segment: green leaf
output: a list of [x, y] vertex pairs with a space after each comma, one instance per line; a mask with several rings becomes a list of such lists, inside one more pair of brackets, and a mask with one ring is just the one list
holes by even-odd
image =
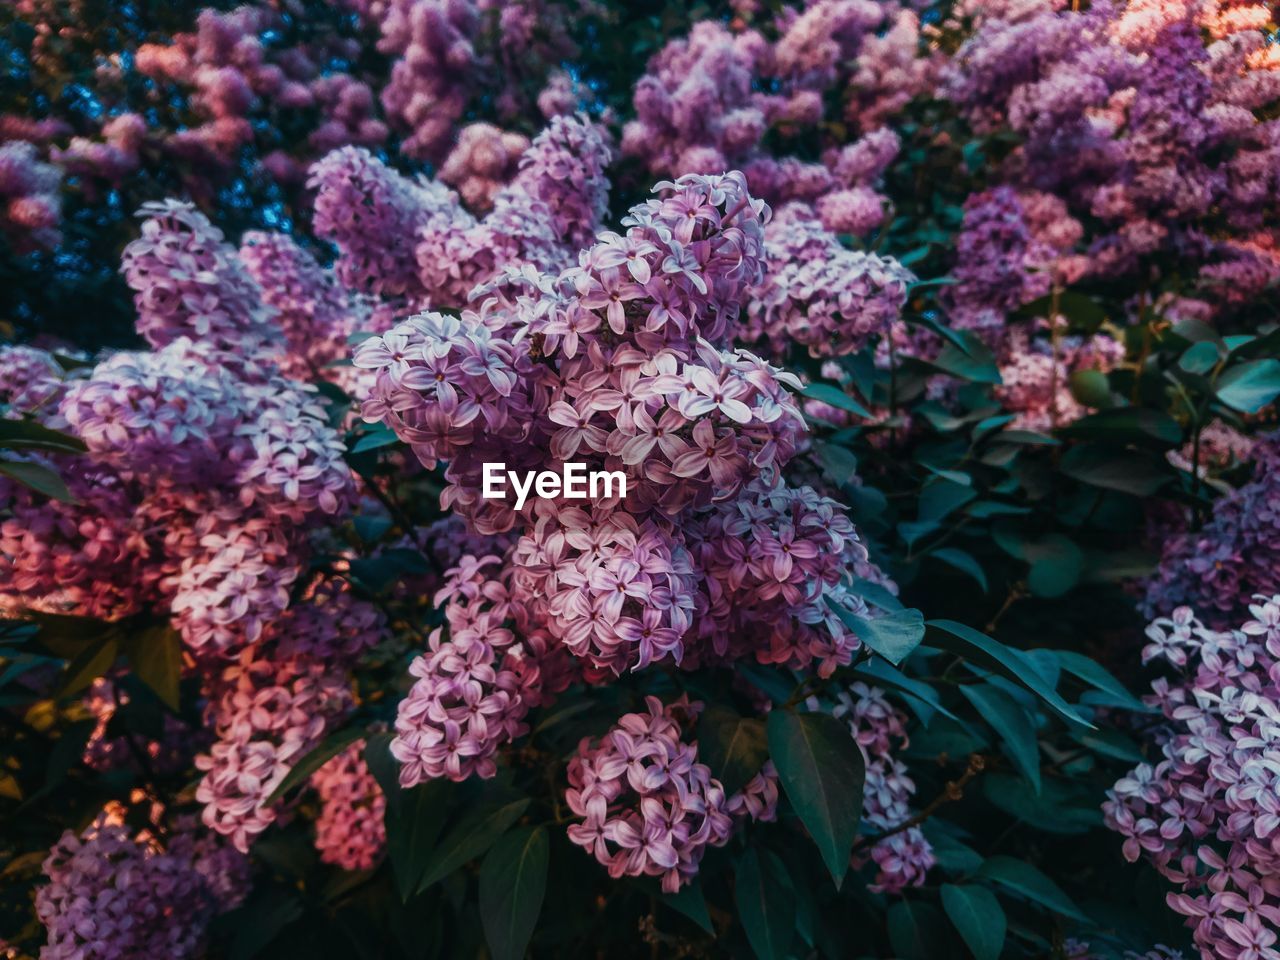
[[860, 750], [843, 721], [826, 714], [801, 714], [775, 709], [768, 715], [767, 730], [770, 753], [787, 798], [816, 844], [838, 888], [849, 868], [850, 854], [861, 816], [865, 775], [865, 764]]
[[479, 879], [479, 908], [485, 935], [493, 960], [520, 960], [524, 955], [542, 907], [546, 891], [550, 845], [544, 827], [511, 831], [494, 844], [482, 863]]
[[764, 722], [760, 719], [743, 717], [730, 709], [713, 705], [705, 709], [698, 723], [697, 734], [699, 760], [705, 763], [724, 788], [725, 794], [730, 796], [740, 791], [761, 769], [768, 758], [768, 748]]
[[1035, 318], [1047, 318], [1056, 307], [1057, 313], [1068, 318], [1077, 329], [1092, 333], [1107, 319], [1107, 311], [1087, 294], [1075, 291], [1064, 291], [1057, 294], [1056, 305], [1053, 293], [1043, 296], [1016, 310], [1015, 316], [1026, 319]]
[[1090, 920], [1070, 898], [1047, 876], [1031, 864], [1009, 856], [998, 855], [987, 858], [978, 872], [978, 876], [991, 880], [1062, 915], [1085, 922]]
[[949, 620], [930, 620], [926, 625], [938, 631], [936, 645], [980, 666], [994, 671], [1035, 694], [1064, 719], [1068, 722], [1092, 728], [1091, 724], [1080, 717], [1056, 692], [1043, 676], [1021, 652], [1007, 646], [963, 624]]
[[861, 579], [856, 579], [849, 585], [849, 591], [865, 600], [870, 604], [887, 611], [898, 611], [904, 609], [900, 600], [884, 586], [869, 580]]
[[230, 929], [234, 930], [228, 954], [230, 960], [248, 960], [261, 956], [283, 930], [303, 915], [302, 903], [294, 896], [273, 887], [264, 895], [252, 896], [244, 906], [227, 916]]
[[1179, 367], [1192, 374], [1203, 375], [1209, 372], [1219, 361], [1224, 354], [1222, 342], [1202, 341], [1194, 344], [1184, 352], [1178, 361]]
[[123, 647], [131, 669], [145, 685], [154, 691], [161, 701], [176, 713], [180, 706], [179, 697], [182, 663], [182, 642], [180, 634], [167, 622], [146, 628], [133, 635], [126, 637]]
[[709, 913], [705, 896], [699, 881], [695, 878], [692, 882], [684, 884], [675, 894], [661, 893], [661, 901], [667, 906], [692, 920], [708, 933], [714, 935], [715, 931]]
[[982, 855], [953, 835], [951, 831], [938, 828], [941, 822], [936, 818], [931, 818], [921, 827], [929, 842], [938, 864], [945, 870], [952, 873], [970, 874], [978, 870], [984, 861]]
[[1, 419], [0, 424], [0, 449], [32, 449], [74, 453], [82, 453], [88, 451], [85, 443], [76, 436], [49, 428], [33, 420], [19, 420]]
[[951, 955], [949, 939], [943, 932], [945, 922], [942, 913], [933, 904], [923, 901], [904, 899], [893, 904], [889, 909], [887, 918], [890, 941], [894, 955], [905, 960], [938, 960]]
[[1078, 583], [1084, 567], [1083, 553], [1077, 545], [1062, 534], [1051, 534], [1038, 541], [1029, 541], [1023, 544], [1023, 555], [1030, 565], [1027, 584], [1034, 595], [1049, 598], [1061, 596], [1071, 590]]
[[1061, 429], [1062, 434], [1072, 437], [1118, 443], [1148, 443], [1152, 441], [1165, 446], [1176, 446], [1182, 443], [1183, 433], [1181, 426], [1170, 416], [1163, 411], [1148, 408], [1124, 407], [1103, 410], [1080, 419]]
[[33, 490], [52, 499], [71, 504], [79, 504], [78, 500], [72, 496], [60, 476], [54, 471], [39, 464], [19, 461], [0, 461], [0, 473]]
[[1002, 382], [999, 370], [990, 352], [980, 345], [970, 345], [968, 350], [959, 349], [952, 343], [944, 343], [942, 349], [929, 365], [943, 372], [971, 382], [997, 385]]
[[796, 909], [794, 893], [784, 864], [772, 852], [751, 846], [743, 856], [736, 871], [735, 896], [739, 918], [751, 946], [759, 960], [786, 960], [793, 937]]
[[379, 429], [375, 428], [361, 435], [350, 448], [350, 453], [356, 454], [371, 450], [382, 448], [396, 444], [399, 440], [394, 431], [384, 428]]
[[1242, 363], [1227, 370], [1217, 379], [1215, 388], [1218, 399], [1232, 409], [1249, 414], [1257, 413], [1275, 400], [1280, 393], [1280, 361], [1272, 357]]
[[267, 799], [268, 804], [278, 800], [295, 787], [300, 786], [331, 759], [365, 736], [365, 731], [357, 726], [338, 731], [330, 735], [316, 747], [305, 755], [295, 764], [272, 792]]
[[105, 674], [114, 664], [119, 652], [118, 640], [112, 635], [107, 635], [88, 645], [73, 658], [66, 669], [59, 690], [59, 697], [72, 696], [86, 689], [97, 679]]
[[[393, 777], [390, 793], [384, 785], [384, 795], [388, 796], [387, 835], [387, 847], [398, 889], [404, 902], [408, 902], [415, 891], [432, 855], [435, 842], [444, 824], [451, 784], [442, 780], [432, 780], [403, 791]], [[393, 814], [391, 808], [393, 795], [397, 809]]]
[[1078, 370], [1069, 376], [1070, 389], [1074, 398], [1084, 406], [1096, 409], [1104, 409], [1115, 405], [1107, 375], [1098, 370]]
[[993, 730], [999, 735], [1005, 746], [1007, 753], [1019, 770], [1031, 783], [1036, 792], [1040, 792], [1041, 784], [1037, 736], [1033, 721], [1012, 697], [988, 683], [973, 685], [961, 685], [959, 689]]
[[[930, 717], [933, 712], [938, 712], [954, 720], [958, 719], [941, 704], [937, 691], [927, 683], [907, 676], [886, 661], [879, 658], [871, 658], [855, 666], [854, 672], [873, 679], [878, 685], [895, 689], [911, 701], [920, 701], [912, 704], [919, 712], [924, 709]], [[922, 717], [922, 721], [928, 726], [928, 720]]]
[[522, 799], [494, 808], [484, 808], [466, 816], [444, 835], [425, 863], [423, 876], [418, 886], [419, 893], [441, 880], [490, 848], [523, 814], [529, 803], [529, 799]]
[[1145, 497], [1151, 496], [1172, 479], [1173, 475], [1166, 462], [1152, 454], [1114, 450], [1092, 444], [1083, 444], [1067, 451], [1059, 466], [1063, 473], [1089, 485]]
[[1147, 759], [1133, 740], [1116, 730], [1108, 729], [1100, 729], [1095, 731], [1085, 731], [1074, 734], [1074, 738], [1082, 745], [1096, 753], [1117, 759], [1130, 764], [1142, 763]]
[[1117, 679], [1108, 671], [1093, 660], [1077, 652], [1065, 650], [1054, 650], [1061, 668], [1094, 688], [1107, 694], [1123, 705], [1135, 711], [1146, 711], [1146, 706], [1139, 700]]
[[869, 619], [856, 616], [830, 597], [827, 597], [828, 605], [847, 626], [872, 650], [896, 666], [901, 664], [923, 640], [925, 630], [923, 616], [919, 610], [907, 608], [886, 613], [881, 616]]
[[954, 547], [944, 547], [930, 552], [925, 555], [939, 560], [972, 577], [980, 586], [984, 593], [988, 592], [989, 587], [985, 573], [979, 562], [972, 555], [965, 551]]
[[947, 480], [939, 480], [928, 483], [920, 492], [917, 516], [920, 521], [939, 522], [956, 510], [977, 498], [977, 493], [969, 484], [960, 484]]
[[858, 461], [855, 455], [846, 448], [833, 443], [815, 441], [814, 446], [825, 475], [834, 485], [841, 486], [850, 482], [857, 476]]
[[1007, 919], [996, 897], [985, 888], [973, 885], [960, 885], [944, 884], [941, 889], [941, 898], [945, 912], [976, 960], [998, 960], [1004, 944], [1007, 926]]
[[851, 413], [863, 419], [871, 420], [875, 417], [870, 411], [851, 396], [840, 389], [830, 384], [821, 382], [807, 384], [801, 392], [801, 395]]

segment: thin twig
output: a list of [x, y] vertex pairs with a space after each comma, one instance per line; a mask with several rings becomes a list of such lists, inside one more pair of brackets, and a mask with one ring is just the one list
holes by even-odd
[[924, 823], [945, 804], [963, 799], [964, 787], [986, 768], [986, 759], [982, 754], [970, 754], [966, 769], [959, 779], [947, 782], [942, 791], [919, 813], [894, 827], [876, 834], [860, 837], [854, 845], [854, 850], [874, 845], [892, 836]]

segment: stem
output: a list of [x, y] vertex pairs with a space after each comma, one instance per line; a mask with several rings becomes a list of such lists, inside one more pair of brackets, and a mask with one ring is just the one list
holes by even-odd
[[962, 799], [965, 786], [986, 768], [986, 759], [983, 755], [974, 753], [969, 756], [967, 766], [963, 774], [956, 780], [947, 782], [942, 791], [919, 813], [894, 827], [876, 834], [860, 837], [854, 845], [854, 850], [874, 845], [888, 838], [925, 822], [944, 805]]

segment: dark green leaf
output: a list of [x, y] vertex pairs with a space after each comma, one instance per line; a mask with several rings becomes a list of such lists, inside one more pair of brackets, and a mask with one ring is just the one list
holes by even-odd
[[331, 759], [365, 736], [365, 731], [357, 726], [338, 731], [330, 735], [316, 747], [305, 755], [295, 764], [272, 792], [267, 799], [268, 804], [278, 800], [295, 787], [300, 786]]
[[1280, 361], [1273, 358], [1264, 358], [1243, 363], [1232, 367], [1222, 373], [1215, 386], [1218, 399], [1228, 407], [1249, 414], [1257, 413], [1272, 402], [1280, 392]]
[[973, 885], [960, 885], [944, 884], [941, 889], [941, 898], [945, 912], [976, 960], [998, 960], [1004, 944], [1007, 926], [1006, 916], [995, 896], [985, 888]]
[[736, 876], [735, 893], [739, 919], [758, 960], [787, 960], [795, 926], [795, 898], [784, 864], [770, 851], [750, 846], [739, 863]]
[[433, 855], [435, 842], [444, 824], [451, 784], [438, 778], [402, 791], [396, 782], [393, 789], [398, 809], [394, 814], [391, 809], [392, 801], [388, 799], [387, 832], [387, 849], [402, 900], [407, 903], [415, 891]]
[[392, 430], [383, 428], [371, 430], [359, 437], [350, 449], [351, 454], [356, 454], [393, 445], [400, 441]]
[[1023, 546], [1023, 555], [1030, 565], [1027, 584], [1032, 593], [1042, 597], [1058, 597], [1070, 591], [1078, 582], [1083, 570], [1083, 553], [1075, 543], [1061, 534], [1051, 534], [1041, 540], [1026, 542]]
[[860, 822], [865, 775], [865, 764], [860, 750], [843, 721], [826, 714], [801, 714], [775, 709], [768, 715], [767, 728], [770, 753], [787, 798], [816, 844], [838, 888], [848, 870], [851, 850]]
[[1103, 410], [1080, 419], [1061, 429], [1066, 436], [1117, 443], [1143, 443], [1153, 441], [1166, 446], [1176, 446], [1182, 443], [1182, 428], [1173, 418], [1163, 411], [1148, 408], [1124, 407]]
[[1141, 497], [1149, 497], [1166, 484], [1173, 476], [1166, 462], [1152, 454], [1116, 450], [1085, 443], [1068, 451], [1059, 465], [1063, 473], [1089, 485], [1131, 494]]
[[149, 627], [131, 635], [127, 635], [123, 645], [130, 667], [140, 680], [152, 690], [167, 707], [176, 712], [179, 708], [179, 693], [182, 665], [182, 642], [180, 634], [168, 622]]
[[0, 419], [0, 449], [33, 449], [75, 453], [85, 453], [87, 448], [83, 441], [76, 436], [49, 428], [33, 420], [22, 420]]
[[938, 960], [954, 955], [949, 949], [951, 939], [943, 933], [945, 920], [941, 912], [933, 904], [923, 901], [904, 899], [890, 905], [887, 917], [890, 941], [894, 954], [902, 960]]
[[664, 904], [692, 920], [708, 933], [714, 935], [715, 931], [711, 921], [705, 897], [700, 883], [696, 878], [693, 882], [684, 884], [675, 894], [662, 894], [661, 899]]
[[1091, 659], [1077, 652], [1064, 650], [1055, 650], [1056, 654], [1062, 669], [1098, 690], [1106, 693], [1121, 703], [1129, 705], [1129, 710], [1146, 711], [1145, 705], [1128, 691], [1122, 683], [1103, 667]]
[[87, 646], [69, 662], [59, 689], [59, 696], [64, 697], [75, 695], [87, 688], [97, 679], [105, 674], [114, 664], [119, 652], [119, 643], [113, 635], [107, 635]]
[[939, 480], [927, 484], [920, 493], [917, 516], [920, 521], [939, 522], [956, 510], [975, 499], [978, 495], [971, 485], [952, 482], [948, 480]]
[[961, 685], [960, 691], [999, 736], [1005, 745], [1007, 753], [1021, 773], [1030, 781], [1036, 792], [1040, 791], [1039, 747], [1033, 721], [1012, 697], [989, 684]]
[[1210, 341], [1202, 341], [1194, 344], [1184, 352], [1178, 361], [1179, 367], [1190, 373], [1201, 375], [1210, 372], [1223, 356], [1223, 344]]
[[[905, 696], [918, 712], [926, 712], [930, 716], [934, 711], [956, 720], [955, 716], [941, 704], [937, 691], [925, 682], [909, 677], [883, 659], [870, 657], [855, 668], [855, 673], [872, 678], [878, 685], [895, 689]], [[927, 726], [929, 718], [925, 717], [921, 719]]]
[[513, 831], [496, 842], [483, 861], [479, 879], [479, 908], [485, 934], [493, 960], [521, 960], [536, 926], [546, 892], [550, 845], [545, 830], [538, 827]]
[[1130, 764], [1143, 763], [1146, 758], [1133, 740], [1117, 730], [1103, 728], [1093, 731], [1083, 731], [1074, 734], [1076, 740], [1095, 753], [1114, 758]]
[[443, 836], [426, 860], [423, 876], [418, 886], [419, 892], [438, 882], [490, 848], [520, 817], [528, 806], [529, 799], [521, 799], [496, 808], [485, 808], [467, 815]]
[[805, 386], [802, 395], [853, 414], [864, 419], [870, 420], [874, 418], [873, 414], [851, 396], [840, 389], [830, 384], [816, 381]]
[[71, 504], [80, 502], [71, 495], [61, 477], [51, 469], [35, 463], [16, 461], [0, 461], [0, 473], [33, 490], [52, 499]]
[[1087, 918], [1071, 899], [1045, 874], [1027, 862], [1007, 856], [996, 855], [988, 858], [978, 872], [979, 876], [996, 882], [1027, 898], [1045, 906], [1058, 913], [1087, 923]]
[[1090, 369], [1076, 371], [1070, 375], [1069, 382], [1072, 396], [1084, 406], [1096, 409], [1103, 409], [1115, 405], [1107, 375], [1098, 370]]
[[984, 571], [978, 561], [969, 553], [958, 548], [950, 547], [944, 547], [930, 552], [926, 555], [943, 562], [962, 572], [967, 574], [977, 581], [984, 593], [988, 591], [988, 582]]
[[898, 611], [903, 609], [903, 605], [897, 597], [885, 587], [872, 581], [863, 579], [855, 579], [849, 587], [850, 592], [864, 599], [870, 604], [887, 611]]
[[901, 664], [914, 650], [924, 638], [924, 623], [922, 614], [917, 609], [903, 609], [886, 613], [881, 616], [867, 619], [856, 616], [828, 596], [828, 605], [837, 615], [870, 649], [895, 665]]
[[699, 759], [709, 767], [712, 773], [723, 785], [726, 795], [731, 795], [741, 790], [751, 778], [758, 774], [768, 757], [768, 748], [764, 722], [760, 719], [743, 717], [730, 709], [713, 705], [706, 708], [699, 721], [697, 731]]
[[1064, 719], [1071, 723], [1092, 727], [1089, 723], [1081, 718], [1056, 692], [1043, 676], [1021, 652], [1006, 646], [964, 624], [948, 620], [927, 621], [927, 626], [936, 629], [936, 645], [962, 657], [977, 665], [994, 671], [1035, 694]]

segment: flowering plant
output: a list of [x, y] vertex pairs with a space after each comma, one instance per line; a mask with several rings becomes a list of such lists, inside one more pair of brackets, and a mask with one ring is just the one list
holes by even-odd
[[[908, 3], [874, 0], [668, 5], [651, 15], [610, 3], [373, 0], [165, 9], [21, 0], [0, 14], [8, 68], [0, 97], [0, 269], [9, 278], [0, 363], [0, 954], [14, 958], [557, 955], [966, 958], [1276, 957], [1276, 889], [1274, 439], [1265, 432], [1280, 385], [1275, 325], [1277, 77], [1269, 9], [1244, 2]], [[1172, 668], [1145, 700], [1128, 693], [1153, 659]], [[87, 289], [104, 290], [99, 328], [86, 330]]]

